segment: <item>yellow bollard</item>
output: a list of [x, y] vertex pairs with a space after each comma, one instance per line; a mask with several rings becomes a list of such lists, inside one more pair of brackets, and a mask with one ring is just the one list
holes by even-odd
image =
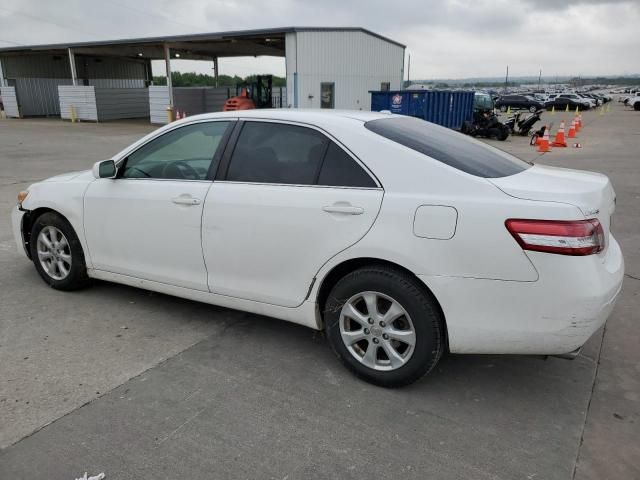
[[569, 112], [569, 104], [567, 104], [565, 110], [565, 112]]
[[605, 112], [604, 111], [605, 108], [603, 104], [600, 108], [600, 112], [599, 113], [601, 116], [604, 115]]
[[168, 106], [166, 110], [167, 116], [167, 123], [170, 123], [174, 121], [173, 110], [174, 109], [170, 106]]
[[74, 105], [71, 105], [70, 108], [70, 115], [71, 121], [72, 123], [76, 123], [77, 119], [77, 114], [76, 109]]
[[511, 109], [509, 105], [506, 113], [508, 115], [512, 114], [511, 113]]
[[608, 114], [611, 110], [611, 106], [610, 102], [608, 103], [607, 104], [607, 112]]
[[578, 105], [576, 106], [575, 115], [577, 116], [579, 113], [579, 107]]
[[555, 115], [555, 105], [552, 106], [551, 115]]

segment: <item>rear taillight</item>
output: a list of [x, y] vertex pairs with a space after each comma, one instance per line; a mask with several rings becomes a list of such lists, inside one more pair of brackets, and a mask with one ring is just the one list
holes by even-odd
[[504, 222], [508, 230], [524, 250], [528, 250], [567, 255], [581, 256], [595, 254], [601, 252], [605, 246], [604, 232], [601, 223], [596, 219], [572, 221], [510, 219]]

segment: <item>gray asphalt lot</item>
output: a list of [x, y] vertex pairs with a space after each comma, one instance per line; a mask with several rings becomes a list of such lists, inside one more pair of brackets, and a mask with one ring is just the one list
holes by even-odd
[[[447, 356], [432, 375], [405, 389], [384, 390], [355, 379], [335, 360], [321, 333], [276, 320], [102, 282], [80, 292], [64, 293], [47, 288], [26, 258], [18, 255], [12, 239], [8, 214], [19, 191], [35, 181], [58, 173], [89, 168], [154, 128], [140, 121], [74, 125], [56, 120], [0, 120], [0, 212], [0, 326], [0, 479], [64, 479], [104, 471], [109, 479], [156, 478], [275, 478], [584, 479], [640, 479], [640, 269], [640, 115], [614, 104], [611, 114], [584, 113], [585, 126], [578, 139], [583, 148], [557, 149], [540, 157], [524, 138], [488, 142], [526, 159], [548, 164], [599, 171], [611, 176], [619, 200], [613, 230], [625, 253], [627, 276], [621, 297], [604, 331], [597, 333], [575, 361], [508, 356]], [[557, 125], [564, 114], [542, 116]]]

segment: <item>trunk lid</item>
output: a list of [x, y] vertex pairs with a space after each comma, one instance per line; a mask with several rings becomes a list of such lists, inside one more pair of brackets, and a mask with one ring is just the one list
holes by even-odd
[[607, 176], [599, 173], [554, 167], [542, 165], [535, 165], [525, 171], [508, 177], [487, 179], [506, 194], [517, 198], [529, 200], [568, 203], [578, 207], [587, 219], [596, 217], [602, 225], [607, 239], [610, 229], [610, 219], [615, 209], [615, 194], [612, 186]]

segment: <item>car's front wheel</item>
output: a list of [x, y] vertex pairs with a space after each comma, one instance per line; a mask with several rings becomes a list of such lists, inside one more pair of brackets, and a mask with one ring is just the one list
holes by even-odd
[[529, 110], [531, 113], [534, 113], [539, 109], [535, 106], [531, 106], [530, 105]]
[[397, 387], [412, 383], [430, 371], [438, 362], [444, 350], [444, 339], [442, 315], [435, 301], [417, 279], [399, 270], [385, 266], [372, 266], [359, 269], [343, 277], [333, 288], [325, 304], [324, 317], [327, 336], [332, 347], [344, 364], [358, 376], [372, 383], [386, 387]]
[[89, 281], [87, 274], [84, 256], [81, 244], [73, 228], [65, 218], [53, 212], [48, 212], [39, 216], [32, 225], [30, 241], [31, 256], [38, 272], [45, 282], [53, 288], [61, 290], [74, 290], [86, 286]]
[[507, 110], [507, 106], [503, 105], [500, 106], [500, 111], [502, 112], [506, 112]]

